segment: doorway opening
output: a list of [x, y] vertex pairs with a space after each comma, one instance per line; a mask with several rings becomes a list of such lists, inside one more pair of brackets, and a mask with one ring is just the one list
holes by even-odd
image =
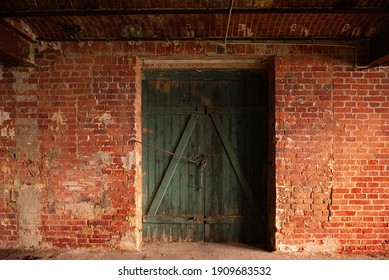
[[254, 245], [269, 244], [269, 204], [274, 202], [268, 201], [269, 181], [269, 140], [270, 127], [269, 122], [269, 78], [267, 72], [250, 70], [234, 71], [208, 70], [210, 71], [144, 71], [142, 81], [142, 171], [143, 175], [142, 200], [143, 241], [178, 241], [233, 242]]

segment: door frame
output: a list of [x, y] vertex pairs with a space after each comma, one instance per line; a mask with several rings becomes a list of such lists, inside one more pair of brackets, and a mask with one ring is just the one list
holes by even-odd
[[[271, 251], [275, 250], [276, 238], [276, 199], [275, 176], [275, 86], [275, 69], [274, 56], [257, 56], [253, 57], [249, 56], [241, 58], [223, 57], [198, 57], [192, 58], [175, 56], [173, 57], [138, 57], [139, 67], [137, 67], [137, 77], [139, 78], [137, 96], [137, 105], [138, 111], [137, 118], [137, 135], [141, 140], [142, 130], [142, 95], [143, 91], [141, 82], [144, 71], [161, 70], [159, 71], [202, 70], [226, 70], [230, 71], [249, 70], [259, 70], [268, 72], [268, 149], [267, 202], [267, 232], [265, 249]], [[142, 208], [142, 190], [143, 186], [142, 182], [143, 170], [140, 165], [139, 172], [140, 181], [138, 180], [139, 199], [140, 211], [138, 211], [137, 221], [142, 224], [143, 211]], [[136, 151], [140, 158], [142, 163], [142, 148], [139, 144]], [[142, 230], [141, 225], [137, 238], [141, 244], [143, 236]]]

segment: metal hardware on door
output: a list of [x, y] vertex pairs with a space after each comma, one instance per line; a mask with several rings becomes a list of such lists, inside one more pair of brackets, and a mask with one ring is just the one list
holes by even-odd
[[200, 161], [196, 161], [189, 158], [190, 157], [185, 157], [181, 155], [179, 155], [170, 151], [148, 144], [142, 142], [134, 139], [131, 139], [130, 142], [134, 143], [138, 143], [144, 146], [149, 147], [156, 150], [160, 151], [164, 153], [166, 153], [179, 158], [179, 159], [183, 159], [187, 161], [196, 165], [200, 165]]
[[200, 171], [199, 176], [200, 176], [199, 180], [200, 180], [199, 184], [199, 188], [198, 191], [202, 191], [204, 188], [204, 170], [206, 166], [206, 163], [204, 162], [202, 162], [200, 166]]
[[201, 216], [192, 216], [194, 217], [189, 217], [189, 220], [192, 220], [194, 224], [202, 224], [203, 222], [203, 220]]
[[197, 106], [195, 109], [196, 113], [199, 114], [204, 115], [206, 112], [206, 108], [203, 106]]
[[215, 217], [199, 216], [192, 216], [194, 217], [189, 217], [189, 220], [193, 221], [194, 224], [211, 224], [216, 223], [216, 221]]

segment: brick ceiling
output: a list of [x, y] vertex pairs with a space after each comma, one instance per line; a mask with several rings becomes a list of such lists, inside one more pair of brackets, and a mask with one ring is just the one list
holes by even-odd
[[368, 51], [367, 63], [389, 61], [389, 0], [0, 0], [0, 61], [5, 59], [23, 64], [31, 64], [33, 60], [28, 54], [17, 54], [28, 51], [30, 44], [36, 41], [108, 41], [161, 40], [165, 41], [176, 40], [211, 40], [224, 43], [242, 41], [292, 44], [296, 42], [306, 44], [345, 44], [361, 46]]
[[232, 40], [295, 40], [299, 39], [320, 40], [358, 40], [368, 38], [389, 27], [389, 0], [383, 0], [233, 0], [126, 0], [16, 0], [1, 0], [0, 5], [0, 16], [26, 23], [35, 35], [37, 40], [54, 41], [79, 40], [189, 40]]

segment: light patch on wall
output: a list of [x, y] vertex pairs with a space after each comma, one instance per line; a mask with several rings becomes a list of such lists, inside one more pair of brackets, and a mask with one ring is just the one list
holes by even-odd
[[118, 245], [120, 249], [128, 251], [137, 250], [139, 249], [140, 245], [140, 237], [139, 239], [140, 232], [138, 231], [133, 232], [135, 233], [128, 233], [124, 236], [121, 239], [119, 245]]
[[4, 121], [12, 119], [10, 118], [10, 114], [9, 112], [5, 112], [1, 110], [0, 111], [0, 123], [2, 124]]
[[280, 252], [289, 253], [294, 253], [299, 251], [299, 247], [295, 245], [290, 245], [280, 244], [278, 245], [278, 249]]
[[59, 125], [63, 125], [64, 123], [64, 117], [62, 112], [55, 112], [52, 117], [51, 119], [57, 123]]
[[92, 158], [97, 161], [100, 167], [104, 167], [108, 165], [113, 163], [113, 160], [109, 153], [110, 152], [105, 152], [101, 151], [99, 152], [95, 152], [92, 154]]
[[253, 7], [259, 7], [263, 8], [266, 7], [268, 8], [273, 6], [274, 0], [256, 0], [254, 1], [253, 2]]
[[34, 44], [34, 48], [40, 52], [46, 51], [44, 50], [49, 49], [60, 51], [62, 50], [62, 46], [61, 42], [49, 42], [39, 41], [38, 43]]
[[[25, 72], [15, 71], [13, 74], [15, 78], [15, 83], [13, 83], [13, 88], [17, 93], [22, 94], [27, 92], [31, 90], [37, 90], [37, 84], [32, 84], [27, 82], [30, 76], [30, 74], [29, 72]], [[31, 71], [31, 70], [32, 69], [28, 70]]]
[[186, 37], [190, 38], [194, 38], [195, 37], [195, 33], [191, 25], [192, 24], [186, 24]]
[[65, 118], [62, 112], [54, 112], [52, 118], [50, 119], [56, 123], [56, 126], [51, 126], [51, 130], [55, 130], [58, 131], [60, 126], [65, 124]]
[[358, 1], [358, 2], [356, 6], [366, 7], [368, 3], [368, 0], [362, 0]]
[[103, 115], [98, 118], [100, 123], [103, 123], [104, 125], [108, 125], [112, 123], [112, 115], [110, 113], [106, 112]]
[[290, 26], [290, 30], [293, 32], [296, 31], [297, 27], [297, 24], [293, 23], [295, 24], [293, 24]]
[[348, 23], [344, 25], [341, 32], [343, 33], [349, 30], [350, 28], [350, 23], [349, 25]]
[[1, 137], [8, 137], [12, 139], [15, 137], [15, 130], [14, 128], [4, 127], [5, 128], [1, 128], [1, 132], [0, 133]]
[[369, 29], [366, 33], [366, 35], [365, 33], [366, 37], [369, 37], [375, 34], [376, 32], [376, 27], [372, 25], [371, 25]]
[[1, 173], [6, 176], [11, 175], [11, 168], [3, 163], [2, 162], [0, 169]]
[[302, 28], [301, 32], [301, 36], [308, 37], [310, 32], [309, 29], [305, 28]]
[[137, 162], [136, 151], [131, 151], [133, 152], [129, 152], [126, 157], [121, 157], [122, 165], [123, 163], [123, 168], [127, 170], [130, 170], [133, 164], [137, 164]]
[[357, 28], [354, 28], [352, 32], [352, 36], [355, 38], [357, 38], [361, 37], [361, 28], [359, 27], [355, 27]]
[[42, 191], [39, 185], [38, 186], [30, 187], [23, 188], [18, 191], [17, 207], [19, 220], [18, 222], [19, 228], [19, 245], [22, 247], [37, 247], [41, 244], [42, 238], [40, 234], [39, 229], [41, 225], [41, 218], [42, 210], [41, 197]]
[[1, 137], [7, 137], [14, 138], [15, 134], [15, 129], [13, 128], [11, 128], [7, 125], [3, 123], [9, 120], [11, 120], [9, 111], [8, 113], [0, 109], [0, 126], [4, 126], [5, 127], [1, 127], [0, 134]]
[[95, 215], [95, 210], [94, 205], [88, 202], [80, 202], [76, 203], [72, 203], [64, 205], [64, 209], [66, 213], [67, 212], [71, 213], [71, 216], [75, 218], [93, 218]]
[[333, 253], [337, 251], [341, 245], [339, 240], [334, 238], [327, 237], [322, 240], [314, 242], [307, 243], [302, 246], [302, 250], [305, 252], [314, 253], [323, 253], [321, 252]]
[[238, 34], [241, 35], [241, 33], [243, 37], [252, 37], [254, 34], [251, 29], [251, 28], [246, 26], [246, 24], [239, 24], [238, 27]]

